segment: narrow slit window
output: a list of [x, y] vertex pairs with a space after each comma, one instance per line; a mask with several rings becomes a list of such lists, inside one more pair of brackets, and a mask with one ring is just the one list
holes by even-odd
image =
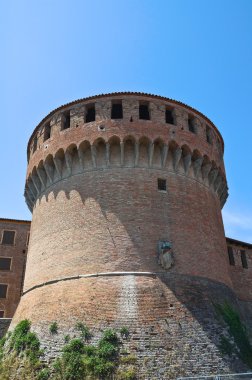
[[6, 270], [6, 271], [10, 270], [11, 266], [11, 258], [0, 257], [0, 270]]
[[6, 298], [8, 285], [6, 284], [0, 284], [0, 298]]
[[88, 105], [86, 108], [86, 114], [85, 121], [86, 123], [90, 122], [95, 121], [96, 115], [95, 109], [95, 105], [93, 103], [92, 105]]
[[0, 310], [0, 318], [4, 318], [4, 310]]
[[194, 123], [194, 119], [193, 117], [189, 117], [188, 120], [188, 128], [190, 132], [195, 133], [196, 133], [196, 131]]
[[159, 179], [157, 180], [158, 186], [158, 190], [161, 191], [166, 191], [167, 189], [166, 183], [166, 179], [157, 178]]
[[122, 119], [123, 117], [123, 113], [122, 102], [120, 101], [121, 102], [112, 103], [111, 114], [111, 119]]
[[210, 127], [206, 126], [206, 139], [209, 144], [212, 144], [212, 136]]
[[44, 141], [48, 140], [51, 136], [51, 127], [50, 123], [48, 123], [45, 125], [44, 134]]
[[150, 120], [149, 103], [140, 103], [139, 106], [139, 119], [146, 120]]
[[64, 130], [70, 128], [70, 111], [68, 111], [63, 114], [62, 130]]
[[235, 265], [234, 255], [233, 252], [233, 248], [230, 246], [228, 246], [228, 250], [229, 264], [233, 266]]
[[29, 244], [30, 234], [30, 232], [27, 233], [26, 246], [30, 245]]
[[37, 136], [35, 136], [33, 142], [33, 153], [37, 150], [37, 146], [38, 142]]
[[4, 230], [3, 233], [2, 240], [1, 244], [4, 245], [14, 245], [15, 237], [15, 231], [9, 230]]
[[166, 119], [166, 123], [170, 124], [174, 124], [174, 122], [173, 111], [170, 109], [166, 109], [166, 113], [165, 115]]
[[241, 250], [240, 252], [242, 265], [243, 268], [248, 269], [248, 265], [247, 258], [245, 250]]

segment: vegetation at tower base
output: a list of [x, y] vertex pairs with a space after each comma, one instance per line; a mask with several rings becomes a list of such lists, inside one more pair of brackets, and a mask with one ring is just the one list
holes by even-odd
[[250, 368], [252, 368], [252, 345], [251, 345], [248, 337], [246, 328], [241, 321], [240, 317], [237, 311], [227, 302], [226, 302], [221, 305], [219, 304], [215, 304], [216, 309], [219, 315], [223, 318], [224, 322], [228, 325], [230, 337], [233, 341], [232, 343], [227, 337], [222, 335], [220, 339], [220, 344], [219, 348], [223, 354], [231, 355], [235, 352], [245, 364]]
[[[108, 329], [104, 331], [101, 338], [96, 345], [86, 344], [86, 340], [91, 337], [90, 330], [83, 324], [79, 322], [76, 326], [81, 333], [81, 337], [72, 339], [63, 347], [61, 356], [57, 358], [50, 367], [43, 362], [43, 352], [40, 348], [40, 342], [36, 334], [30, 331], [31, 323], [27, 320], [22, 320], [16, 327], [13, 332], [6, 335], [0, 342], [0, 380], [81, 380], [88, 379], [92, 380], [99, 379], [105, 379], [132, 380], [136, 379], [136, 371], [134, 365], [136, 358], [131, 355], [126, 359], [121, 360], [119, 356], [122, 343], [116, 331], [112, 329]], [[124, 326], [121, 330], [128, 336], [128, 329]]]

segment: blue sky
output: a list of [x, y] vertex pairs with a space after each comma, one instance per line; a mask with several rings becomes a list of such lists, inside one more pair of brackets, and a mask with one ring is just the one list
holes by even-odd
[[217, 125], [225, 140], [225, 161], [230, 195], [223, 211], [226, 235], [252, 243], [252, 198], [251, 152], [252, 130], [251, 122], [252, 84], [252, 0], [246, 0], [101, 0], [9, 0], [0, 2], [0, 25], [1, 47], [0, 74], [1, 133], [0, 156], [1, 185], [0, 190], [0, 217], [30, 219], [31, 215], [24, 202], [23, 194], [26, 166], [26, 147], [30, 134], [41, 119], [54, 108], [69, 101], [95, 94], [117, 91], [138, 91], [159, 94], [185, 102], [205, 114]]

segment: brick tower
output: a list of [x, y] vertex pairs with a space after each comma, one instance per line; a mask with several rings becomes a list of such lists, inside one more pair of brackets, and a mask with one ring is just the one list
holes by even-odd
[[28, 166], [25, 193], [26, 202], [33, 215], [23, 295], [13, 320], [13, 325], [23, 318], [30, 319], [35, 330], [46, 344], [50, 322], [57, 321], [62, 339], [77, 321], [82, 321], [97, 333], [106, 326], [127, 326], [130, 331], [129, 349], [136, 352], [142, 378], [174, 378], [181, 373], [190, 374], [216, 370], [229, 372], [240, 361], [223, 358], [218, 350], [218, 337], [223, 326], [216, 318], [213, 303], [227, 299], [234, 304], [236, 300], [230, 275], [221, 211], [227, 197], [227, 185], [223, 160], [224, 145], [220, 133], [211, 121], [198, 111], [180, 102], [158, 96], [130, 92], [101, 95], [75, 101], [52, 111], [35, 129], [28, 143]]

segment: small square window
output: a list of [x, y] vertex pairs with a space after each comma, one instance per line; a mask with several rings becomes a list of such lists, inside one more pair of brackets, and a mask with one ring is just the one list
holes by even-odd
[[3, 233], [2, 240], [1, 244], [4, 245], [14, 245], [15, 237], [15, 231], [8, 230], [4, 230]]
[[11, 258], [0, 257], [0, 270], [10, 270], [11, 264]]
[[4, 310], [0, 310], [0, 318], [4, 318]]
[[157, 183], [158, 181], [158, 190], [162, 191], [166, 191], [167, 188], [166, 183], [166, 179], [164, 179], [158, 178]]
[[0, 284], [0, 298], [6, 298], [8, 285], [6, 284]]

